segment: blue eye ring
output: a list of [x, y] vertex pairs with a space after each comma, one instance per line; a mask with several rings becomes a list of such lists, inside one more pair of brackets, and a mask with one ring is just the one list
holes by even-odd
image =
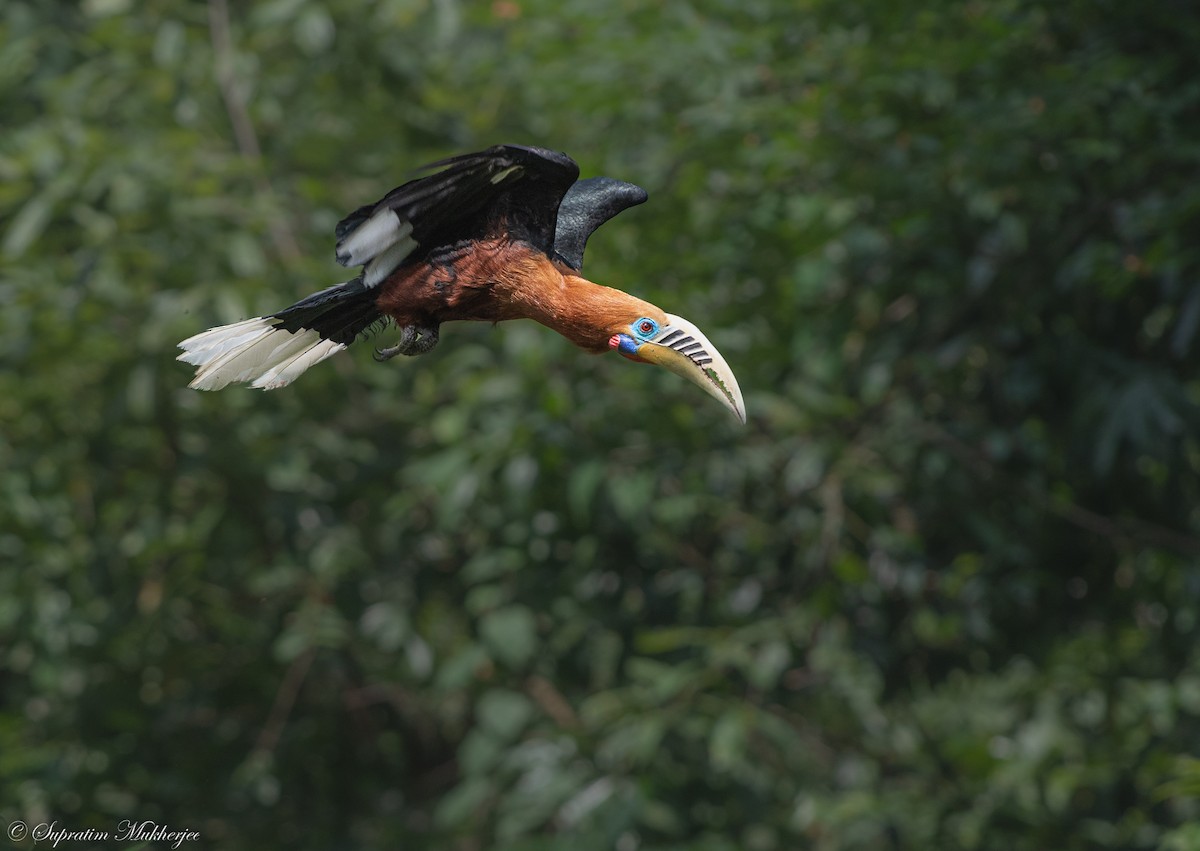
[[658, 323], [647, 317], [642, 317], [635, 321], [632, 326], [634, 333], [641, 338], [647, 340], [657, 334], [659, 329]]

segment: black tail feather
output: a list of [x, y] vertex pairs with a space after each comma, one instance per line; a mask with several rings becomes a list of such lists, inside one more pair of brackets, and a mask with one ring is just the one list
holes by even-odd
[[384, 318], [374, 302], [379, 292], [364, 286], [361, 276], [348, 282], [336, 285], [309, 296], [272, 316], [281, 321], [278, 326], [294, 333], [303, 329], [315, 330], [322, 338], [347, 345], [351, 343], [372, 325]]

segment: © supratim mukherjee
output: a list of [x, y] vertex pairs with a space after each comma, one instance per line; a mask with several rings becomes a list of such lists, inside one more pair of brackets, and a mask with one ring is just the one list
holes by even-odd
[[[149, 821], [123, 820], [114, 833], [97, 828], [73, 829], [62, 827], [55, 821], [48, 823], [41, 823], [33, 827], [29, 832], [33, 840], [38, 843], [49, 841], [53, 847], [58, 847], [60, 843], [81, 842], [125, 841], [170, 843], [170, 848], [177, 849], [186, 841], [194, 841], [200, 838], [199, 832], [189, 828], [174, 829], [167, 825]], [[24, 823], [14, 821], [9, 830], [9, 837], [15, 840], [20, 838], [19, 833], [24, 833]]]

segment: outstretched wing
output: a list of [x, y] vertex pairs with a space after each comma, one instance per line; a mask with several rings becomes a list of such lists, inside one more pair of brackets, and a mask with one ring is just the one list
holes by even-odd
[[540, 148], [515, 145], [499, 145], [477, 153], [456, 156], [427, 166], [441, 171], [411, 181], [389, 192], [382, 200], [354, 211], [336, 226], [337, 261], [345, 266], [364, 265], [363, 284], [369, 288], [377, 286], [404, 262], [421, 258], [440, 246], [486, 237], [503, 231], [550, 254], [553, 250], [559, 203], [580, 172], [577, 165], [568, 155]]
[[645, 202], [649, 196], [646, 190], [634, 184], [606, 177], [595, 177], [575, 182], [564, 196], [558, 210], [554, 247], [560, 259], [577, 271], [582, 270], [584, 252], [588, 239], [597, 228], [625, 209]]

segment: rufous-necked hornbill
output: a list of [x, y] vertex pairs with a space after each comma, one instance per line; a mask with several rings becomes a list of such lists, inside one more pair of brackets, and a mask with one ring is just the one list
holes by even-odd
[[233, 382], [251, 382], [253, 387], [267, 389], [285, 386], [310, 367], [346, 347], [377, 322], [391, 320], [401, 330], [399, 343], [377, 352], [377, 359], [425, 353], [437, 344], [440, 324], [453, 320], [497, 321], [525, 318], [539, 321], [590, 353], [614, 349], [630, 360], [661, 365], [699, 385], [745, 422], [744, 404], [736, 379], [719, 352], [692, 323], [621, 291], [581, 278], [584, 248], [593, 231], [614, 215], [647, 199], [644, 189], [606, 177], [577, 181], [579, 166], [567, 155], [535, 147], [498, 145], [481, 152], [452, 157], [426, 167], [441, 170], [399, 186], [377, 203], [359, 208], [336, 225], [336, 259], [343, 266], [363, 266], [359, 276], [308, 297], [278, 313], [212, 329], [182, 341], [179, 359], [199, 367], [190, 387], [213, 391]]

